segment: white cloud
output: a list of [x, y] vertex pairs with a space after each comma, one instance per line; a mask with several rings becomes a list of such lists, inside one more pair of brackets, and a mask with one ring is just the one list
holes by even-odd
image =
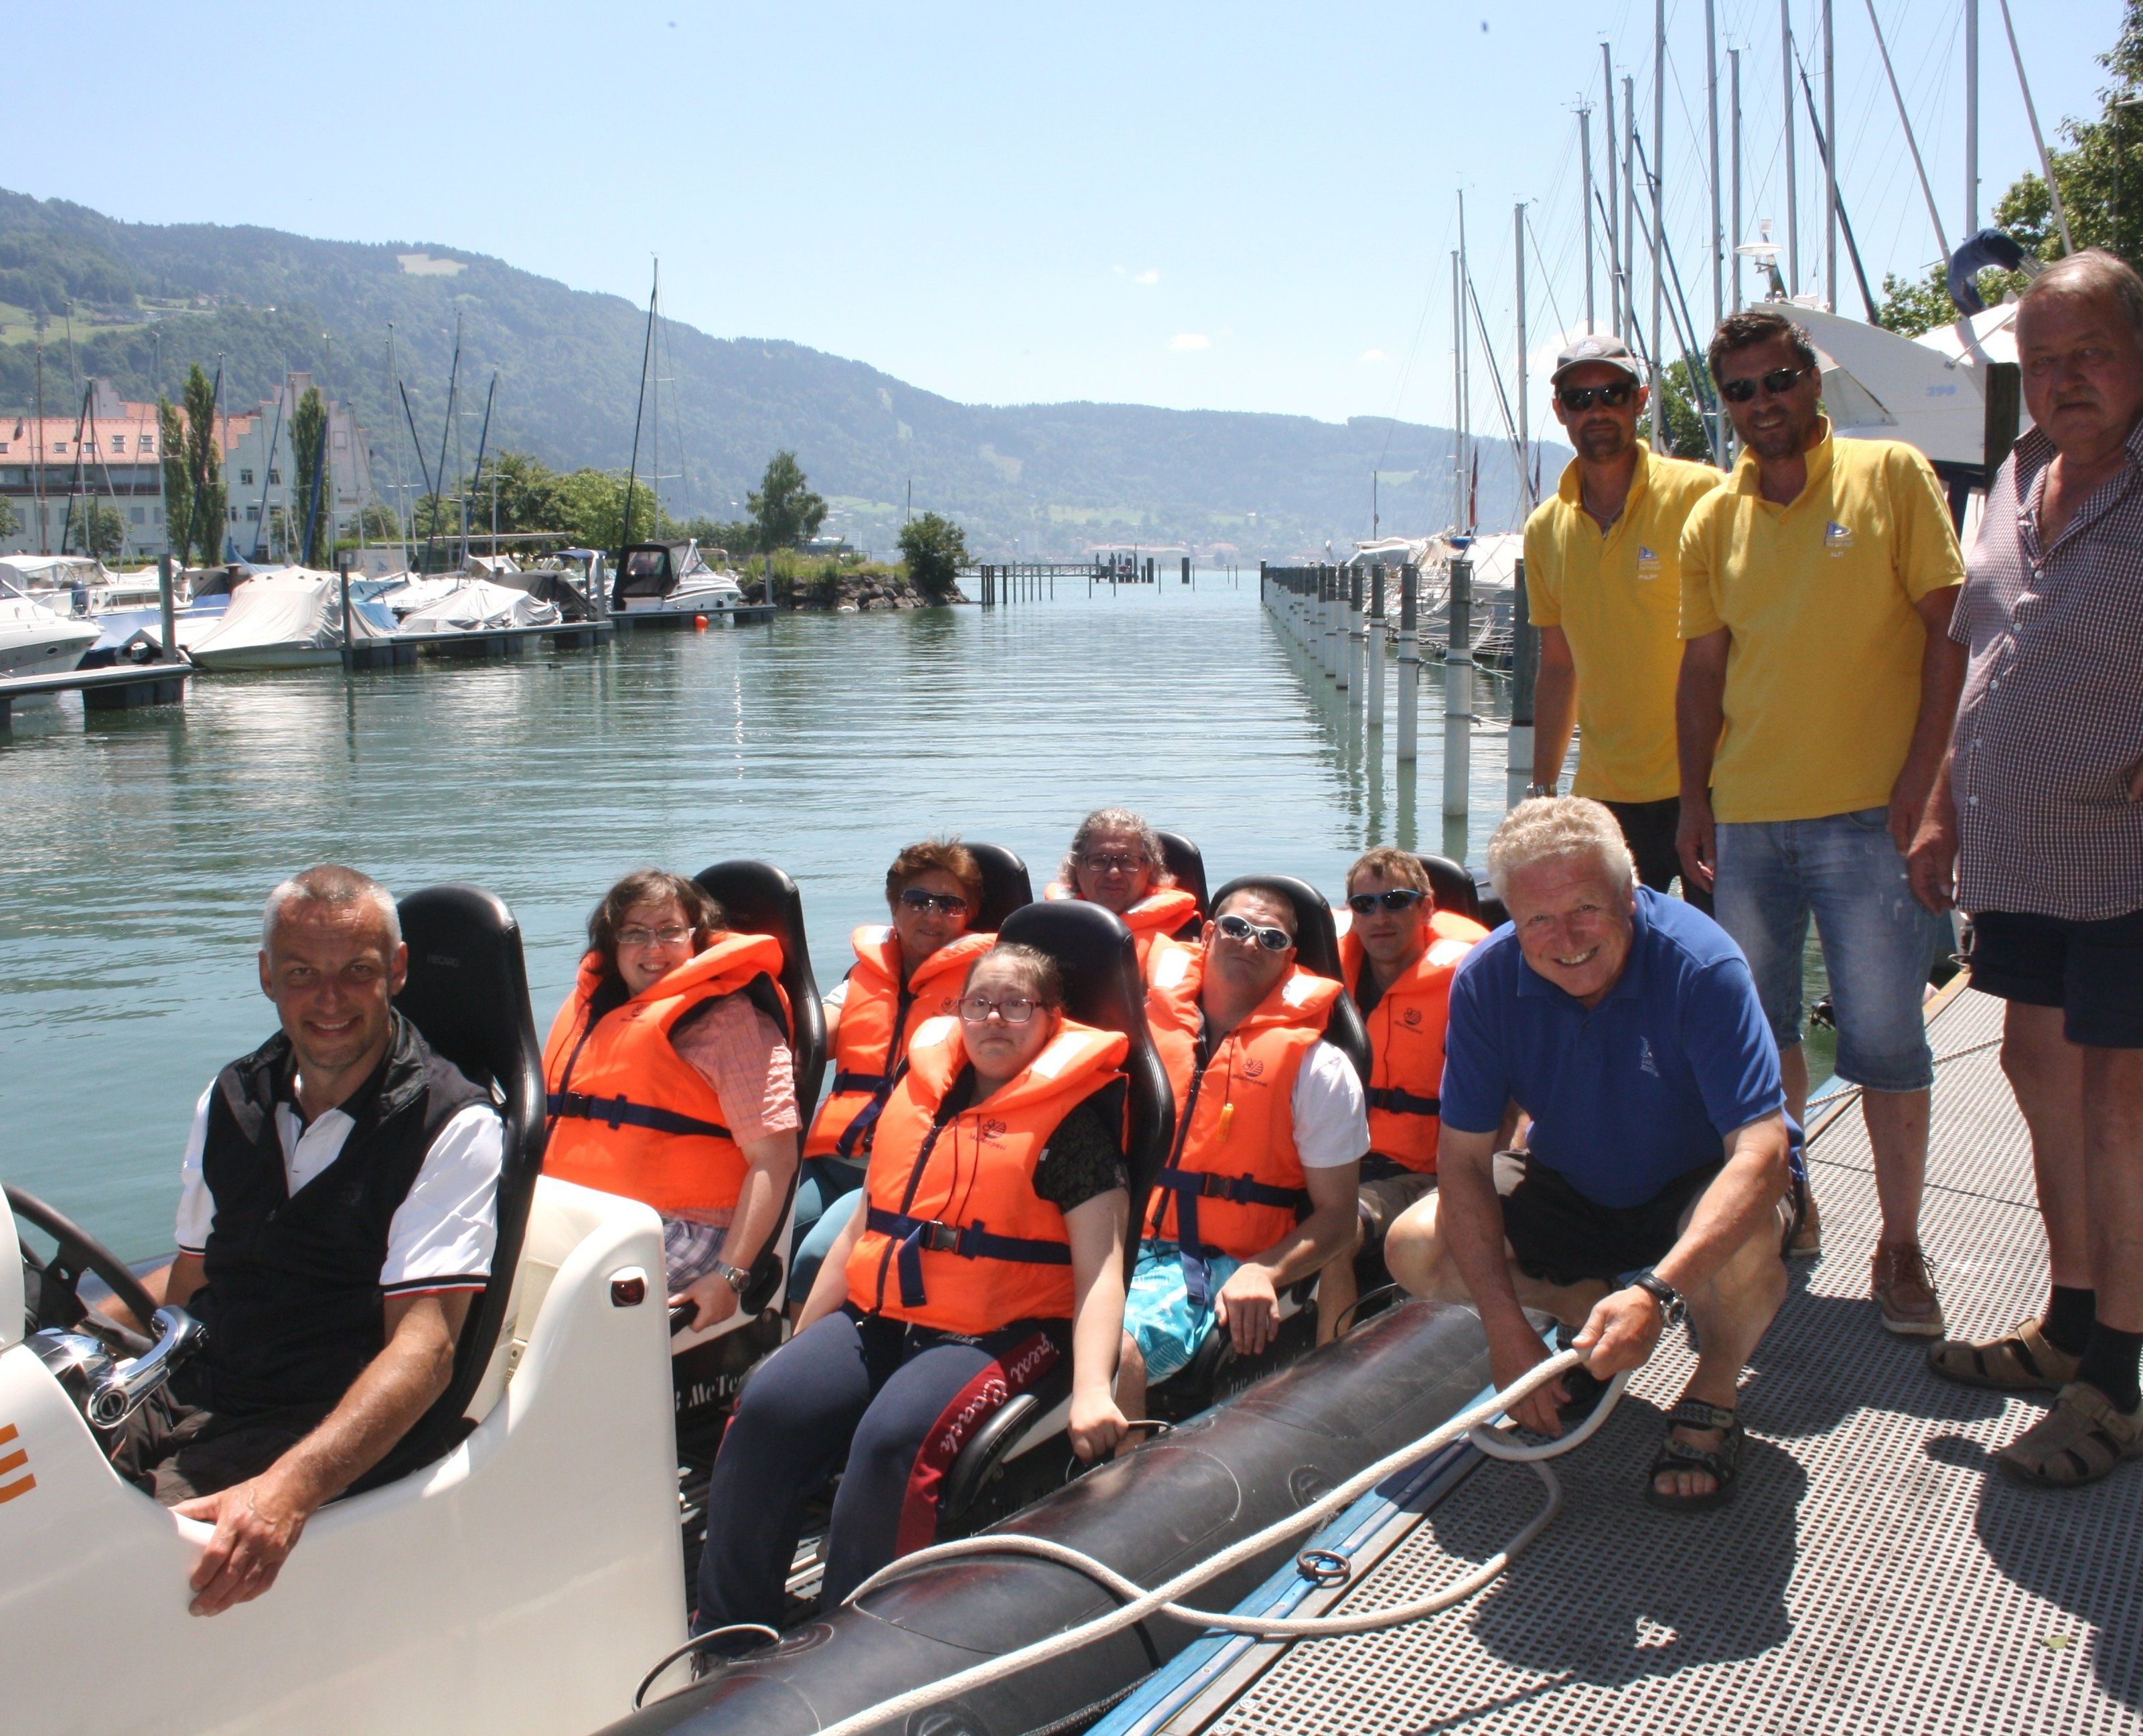
[[1373, 348], [1364, 352], [1358, 359], [1359, 362], [1365, 364], [1387, 364], [1390, 359], [1388, 353], [1380, 349]]
[[1205, 334], [1196, 333], [1180, 333], [1169, 339], [1167, 348], [1172, 351], [1181, 352], [1208, 350], [1211, 346], [1211, 339]]
[[1138, 284], [1149, 286], [1157, 284], [1160, 279], [1160, 274], [1156, 269], [1150, 268], [1134, 275], [1131, 280]]

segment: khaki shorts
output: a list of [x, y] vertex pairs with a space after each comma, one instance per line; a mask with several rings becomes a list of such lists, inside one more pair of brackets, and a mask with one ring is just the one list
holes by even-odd
[[1359, 1207], [1369, 1244], [1380, 1244], [1393, 1224], [1403, 1212], [1436, 1188], [1435, 1175], [1400, 1170], [1359, 1184]]

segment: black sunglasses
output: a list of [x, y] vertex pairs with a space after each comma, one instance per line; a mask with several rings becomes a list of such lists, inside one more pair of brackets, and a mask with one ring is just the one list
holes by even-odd
[[903, 890], [899, 895], [899, 903], [909, 909], [918, 912], [933, 912], [947, 916], [965, 912], [968, 908], [965, 898], [957, 895], [936, 894], [918, 888], [910, 887]]
[[1621, 408], [1630, 402], [1636, 388], [1633, 383], [1623, 381], [1601, 385], [1559, 388], [1558, 397], [1565, 409], [1575, 413], [1589, 409], [1596, 402], [1611, 408]]
[[1720, 382], [1720, 393], [1728, 402], [1745, 403], [1755, 398], [1759, 383], [1765, 396], [1775, 397], [1787, 393], [1814, 369], [1796, 366], [1774, 368], [1757, 378], [1740, 378]]
[[1276, 953], [1288, 950], [1294, 945], [1294, 938], [1280, 927], [1255, 924], [1240, 915], [1231, 913], [1217, 917], [1215, 926], [1220, 935], [1239, 942], [1255, 937], [1257, 943], [1266, 950]]
[[1422, 891], [1410, 888], [1394, 888], [1378, 893], [1368, 893], [1349, 895], [1345, 903], [1355, 914], [1366, 917], [1380, 908], [1388, 912], [1398, 912], [1407, 909], [1427, 896]]

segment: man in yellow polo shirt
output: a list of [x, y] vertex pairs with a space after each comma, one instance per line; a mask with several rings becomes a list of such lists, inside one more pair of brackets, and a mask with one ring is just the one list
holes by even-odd
[[1904, 1334], [1939, 1336], [1943, 1314], [1918, 1239], [1933, 1070], [1921, 1010], [1928, 973], [1949, 930], [1910, 893], [1905, 860], [1944, 754], [1962, 685], [1965, 658], [1948, 631], [1963, 568], [1943, 497], [1927, 459], [1903, 443], [1834, 439], [1819, 408], [1819, 373], [1808, 334], [1779, 312], [1759, 308], [1728, 317], [1710, 344], [1710, 368], [1745, 449], [1728, 485], [1697, 504], [1683, 533], [1681, 635], [1686, 641], [1678, 689], [1681, 861], [1693, 883], [1715, 882], [1715, 916], [1746, 955], [1783, 1060], [1789, 1114], [1804, 1123], [1809, 1074], [1801, 1049], [1802, 958], [1813, 914], [1837, 1014], [1839, 1076], [1861, 1086], [1883, 1218], [1870, 1286], [1886, 1328]]
[[[1640, 882], [1664, 894], [1680, 871], [1676, 843], [1679, 809], [1674, 703], [1681, 650], [1680, 536], [1690, 510], [1725, 479], [1710, 466], [1651, 453], [1636, 434], [1648, 397], [1634, 358], [1620, 338], [1600, 334], [1581, 339], [1561, 353], [1551, 383], [1556, 414], [1576, 450], [1554, 496], [1536, 508], [1524, 528], [1529, 616], [1541, 631], [1531, 796], [1554, 796], [1574, 725], [1581, 725], [1579, 762], [1571, 793], [1601, 801], [1615, 815], [1631, 848]], [[1709, 895], [1685, 880], [1685, 895], [1709, 911]]]

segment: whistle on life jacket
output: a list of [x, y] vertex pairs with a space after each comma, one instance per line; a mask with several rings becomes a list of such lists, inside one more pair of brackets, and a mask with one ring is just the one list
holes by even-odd
[[1224, 1103], [1220, 1109], [1215, 1136], [1220, 1141], [1225, 1141], [1229, 1136], [1234, 1107], [1233, 1103]]

